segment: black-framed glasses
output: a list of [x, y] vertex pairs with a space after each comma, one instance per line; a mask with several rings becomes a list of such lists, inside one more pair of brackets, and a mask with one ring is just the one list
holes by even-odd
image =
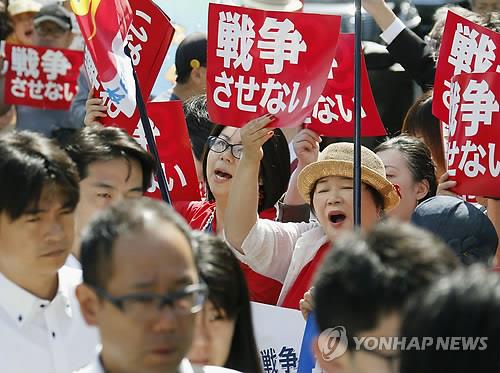
[[183, 316], [199, 312], [202, 308], [208, 293], [208, 288], [206, 284], [202, 283], [187, 286], [179, 291], [164, 294], [146, 293], [134, 293], [121, 296], [114, 296], [110, 294], [105, 290], [101, 288], [94, 287], [94, 289], [99, 296], [108, 301], [123, 312], [137, 319], [147, 319], [155, 316], [167, 305], [171, 308], [173, 312], [179, 316]]
[[231, 144], [222, 138], [214, 136], [209, 136], [207, 141], [209, 149], [217, 153], [221, 153], [225, 152], [229, 148], [231, 148], [231, 153], [236, 159], [240, 159], [243, 151], [243, 144]]

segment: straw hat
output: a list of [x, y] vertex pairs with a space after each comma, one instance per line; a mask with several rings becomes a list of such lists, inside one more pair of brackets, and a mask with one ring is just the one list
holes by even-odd
[[[299, 192], [304, 200], [310, 204], [310, 193], [316, 182], [320, 179], [329, 176], [335, 176], [353, 178], [354, 176], [353, 166], [354, 162], [354, 143], [341, 142], [332, 144], [328, 146], [320, 153], [318, 161], [306, 166], [300, 173], [297, 180]], [[384, 165], [381, 159], [373, 152], [367, 148], [362, 146], [361, 149], [361, 178], [362, 182], [374, 188], [383, 197], [384, 203], [384, 210], [388, 211], [396, 207], [399, 202], [400, 198], [393, 184], [387, 180]]]
[[13, 16], [24, 13], [37, 13], [41, 10], [42, 5], [36, 1], [32, 0], [14, 0], [12, 1], [11, 1], [7, 9], [10, 16]]
[[246, 7], [266, 10], [277, 11], [285, 11], [294, 12], [302, 9], [303, 5], [300, 0], [242, 0], [242, 5]]

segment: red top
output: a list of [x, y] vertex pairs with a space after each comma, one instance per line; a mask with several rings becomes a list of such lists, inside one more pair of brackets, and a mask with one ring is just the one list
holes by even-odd
[[312, 285], [313, 277], [316, 272], [318, 267], [322, 262], [325, 256], [329, 251], [331, 247], [331, 243], [327, 242], [320, 247], [311, 261], [304, 266], [286, 295], [282, 305], [282, 307], [295, 309], [299, 309], [299, 302], [303, 297], [304, 293], [309, 290]]
[[[193, 201], [189, 202], [177, 202], [173, 204], [175, 208], [186, 220], [193, 229], [201, 230], [204, 229], [208, 232], [216, 232], [215, 202], [201, 201]], [[250, 300], [253, 301], [272, 305], [276, 305], [282, 286], [280, 282], [260, 274], [252, 270], [249, 266], [240, 262], [240, 266], [245, 276], [249, 290]], [[260, 213], [260, 217], [266, 219], [274, 219], [276, 215], [275, 209], [271, 208]], [[213, 215], [211, 223], [208, 223]]]

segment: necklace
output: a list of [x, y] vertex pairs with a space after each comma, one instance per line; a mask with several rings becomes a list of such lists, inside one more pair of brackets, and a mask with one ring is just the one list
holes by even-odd
[[215, 217], [216, 212], [216, 208], [214, 207], [207, 221], [204, 225], [202, 229], [201, 229], [203, 232], [212, 233], [214, 232], [213, 226], [213, 222]]

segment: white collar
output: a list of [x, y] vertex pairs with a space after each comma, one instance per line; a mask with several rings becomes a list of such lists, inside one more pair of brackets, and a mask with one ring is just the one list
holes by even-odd
[[[42, 299], [34, 295], [22, 288], [0, 273], [0, 305], [18, 326], [21, 327], [25, 324], [30, 322], [36, 314], [48, 308], [52, 305], [60, 307], [64, 307], [64, 313], [68, 318], [72, 318], [72, 312], [70, 299], [72, 286], [75, 282], [71, 280], [71, 274], [63, 267], [58, 272], [58, 289], [56, 295], [52, 301]], [[77, 271], [72, 268], [71, 271]]]

